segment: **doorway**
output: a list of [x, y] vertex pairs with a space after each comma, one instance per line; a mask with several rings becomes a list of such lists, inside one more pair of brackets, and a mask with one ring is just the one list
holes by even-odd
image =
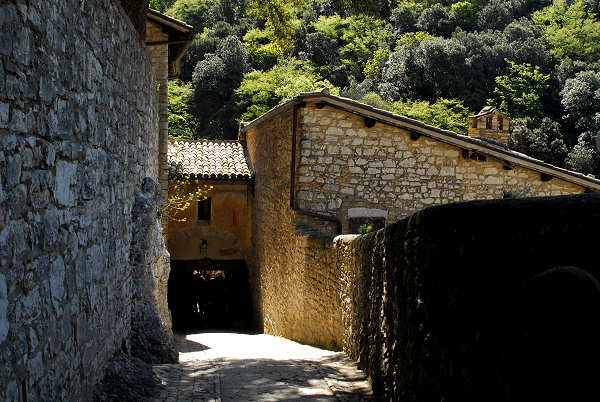
[[247, 266], [244, 260], [220, 260], [204, 259], [202, 260], [172, 260], [168, 288], [168, 301], [172, 316], [174, 330], [181, 331], [213, 329], [247, 330], [251, 329], [252, 306], [250, 291]]

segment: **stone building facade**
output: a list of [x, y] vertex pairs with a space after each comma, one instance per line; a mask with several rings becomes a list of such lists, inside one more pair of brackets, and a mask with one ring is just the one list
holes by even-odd
[[339, 322], [339, 301], [340, 274], [336, 264], [323, 264], [329, 257], [330, 240], [334, 235], [353, 232], [357, 223], [381, 220], [388, 224], [430, 206], [479, 199], [574, 194], [600, 190], [600, 182], [596, 179], [555, 167], [510, 150], [506, 146], [449, 132], [347, 99], [323, 93], [307, 93], [290, 100], [240, 128], [240, 141], [246, 144], [255, 179], [252, 201], [252, 272], [255, 308], [265, 332], [315, 344], [339, 348], [343, 324]]
[[0, 396], [6, 401], [71, 400], [89, 400], [107, 362], [115, 353], [132, 348], [131, 330], [135, 320], [133, 311], [139, 303], [150, 303], [154, 329], [161, 326], [154, 303], [156, 284], [169, 268], [164, 259], [164, 245], [156, 219], [161, 197], [155, 182], [159, 176], [159, 103], [156, 77], [152, 70], [145, 42], [146, 0], [93, 0], [87, 1], [63, 0], [59, 1], [7, 1], [0, 5], [0, 370]]

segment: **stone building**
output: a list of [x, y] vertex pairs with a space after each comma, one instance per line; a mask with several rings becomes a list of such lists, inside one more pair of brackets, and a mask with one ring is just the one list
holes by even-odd
[[498, 141], [506, 144], [510, 135], [510, 119], [504, 115], [496, 108], [492, 106], [486, 106], [477, 115], [469, 117], [469, 136]]
[[19, 1], [12, 0], [0, 2], [0, 368], [0, 399], [8, 401], [90, 400], [95, 385], [101, 377], [110, 358], [122, 351], [142, 351], [148, 359], [174, 357], [160, 347], [168, 342], [168, 313], [161, 288], [170, 270], [157, 212], [160, 206], [159, 167], [159, 143], [166, 152], [166, 131], [160, 139], [158, 127], [165, 128], [166, 89], [163, 71], [173, 70], [186, 41], [191, 40], [190, 27], [147, 11], [147, 0], [101, 0]]
[[[188, 180], [182, 185], [184, 193], [195, 193], [199, 181], [204, 188], [203, 199], [193, 202], [189, 208], [173, 214], [168, 229], [168, 244], [173, 272], [169, 283], [170, 305], [176, 327], [185, 327], [186, 316], [181, 314], [181, 309], [190, 311], [190, 305], [205, 302], [204, 296], [219, 291], [217, 281], [203, 283], [205, 289], [190, 289], [186, 286], [204, 272], [222, 271], [228, 283], [235, 285], [236, 293], [248, 295], [248, 264], [250, 260], [251, 240], [250, 232], [251, 224], [250, 205], [253, 177], [244, 148], [238, 141], [177, 141], [170, 141], [168, 154], [171, 171], [171, 186], [175, 185], [179, 174], [184, 174]], [[248, 327], [248, 298], [238, 300], [237, 295], [223, 294], [218, 301], [222, 307], [226, 303], [234, 318], [228, 323], [237, 327]], [[181, 298], [186, 292], [191, 294]], [[198, 291], [195, 298], [191, 297]]]
[[[324, 346], [341, 347], [342, 324], [339, 318], [339, 273], [334, 265], [327, 265], [331, 244], [320, 240], [344, 233], [355, 233], [361, 224], [384, 225], [405, 218], [426, 207], [470, 200], [574, 194], [600, 190], [600, 180], [556, 167], [509, 149], [497, 139], [492, 141], [476, 137], [460, 135], [348, 99], [321, 92], [300, 94], [252, 121], [240, 125], [239, 146], [244, 148], [253, 179], [247, 182], [246, 198], [250, 240], [245, 258], [249, 267], [255, 319], [265, 332]], [[215, 210], [228, 206], [212, 202]], [[491, 115], [497, 120], [500, 115], [492, 110]], [[178, 152], [187, 153], [179, 144]]]

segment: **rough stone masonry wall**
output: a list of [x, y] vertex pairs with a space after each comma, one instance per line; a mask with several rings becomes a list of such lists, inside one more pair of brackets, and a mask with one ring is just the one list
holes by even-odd
[[298, 177], [296, 182], [298, 207], [314, 211], [334, 215], [343, 220], [347, 221], [349, 208], [357, 207], [388, 209], [388, 222], [393, 222], [428, 206], [478, 199], [502, 198], [504, 191], [509, 191], [521, 196], [557, 195], [584, 192], [583, 187], [557, 179], [546, 182], [540, 181], [540, 173], [517, 166], [512, 170], [504, 170], [502, 162], [489, 158], [484, 162], [463, 158], [461, 149], [423, 136], [413, 142], [408, 131], [378, 122], [373, 128], [366, 128], [364, 118], [329, 106], [319, 109], [312, 103], [305, 107], [298, 109], [299, 133], [300, 138], [299, 151]]
[[[164, 201], [168, 198], [167, 158], [168, 116], [168, 45], [147, 46], [151, 64], [154, 82], [158, 87], [158, 111], [159, 115], [157, 145], [158, 151], [157, 160], [157, 176], [160, 186], [160, 193]], [[164, 246], [159, 259], [164, 262], [155, 267], [153, 276], [156, 282], [152, 289], [160, 317], [162, 322], [166, 324], [169, 331], [171, 331], [172, 322], [167, 300], [168, 286], [168, 280], [170, 269], [170, 265], [168, 252]], [[165, 41], [169, 38], [156, 23], [146, 22], [146, 41]], [[166, 213], [161, 216], [161, 221], [165, 238], [167, 237], [168, 218]]]
[[118, 3], [107, 0], [66, 1], [11, 1], [0, 4], [0, 370], [0, 394], [7, 400], [86, 400], [102, 372], [108, 358], [127, 343], [130, 323], [133, 272], [130, 260], [133, 227], [132, 208], [145, 176], [157, 178], [157, 96], [148, 58], [134, 29]]
[[[147, 49], [150, 56], [154, 78], [158, 84], [159, 108], [159, 136], [158, 140], [159, 146], [159, 151], [158, 160], [160, 169], [159, 172], [159, 181], [161, 188], [163, 199], [167, 199], [168, 195], [168, 179], [167, 158], [168, 136], [168, 66], [169, 44], [147, 46]], [[148, 21], [146, 24], [146, 38], [147, 42], [151, 42], [168, 41], [169, 37], [158, 24]], [[168, 223], [165, 217], [163, 224], [166, 230]]]
[[[336, 239], [336, 264], [339, 268], [344, 331], [343, 348], [371, 377], [375, 394], [382, 400], [419, 401], [587, 400], [596, 393], [596, 374], [587, 368], [599, 358], [597, 313], [600, 308], [600, 289], [597, 282], [576, 271], [555, 272], [555, 283], [545, 280], [548, 287], [542, 292], [535, 291], [543, 272], [558, 266], [579, 267], [600, 281], [600, 267], [596, 256], [597, 240], [593, 235], [600, 223], [600, 195], [573, 196], [508, 200], [479, 201], [428, 208], [375, 233], [363, 236], [341, 236]], [[567, 396], [557, 396], [553, 387], [568, 383], [570, 373], [576, 373], [571, 380], [578, 386], [567, 386]], [[535, 322], [546, 313], [553, 328], [537, 327]], [[560, 357], [566, 350], [569, 363], [561, 367]], [[530, 386], [535, 394], [528, 394]]]
[[250, 266], [250, 276], [257, 322], [267, 333], [286, 337], [304, 342], [338, 348], [342, 345], [336, 340], [341, 339], [340, 312], [337, 296], [339, 288], [332, 272], [321, 268], [334, 266], [327, 264], [331, 242], [324, 239], [311, 238], [296, 232], [297, 216], [290, 206], [290, 173], [292, 134], [292, 118], [290, 113], [283, 113], [247, 131], [247, 147], [256, 175], [252, 208], [253, 257]]

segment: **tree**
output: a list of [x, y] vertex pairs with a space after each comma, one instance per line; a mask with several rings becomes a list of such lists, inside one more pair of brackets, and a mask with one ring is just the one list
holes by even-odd
[[171, 7], [175, 0], [150, 0], [149, 3], [149, 7], [158, 11], [163, 12], [170, 7]]
[[489, 29], [502, 30], [512, 21], [512, 14], [509, 2], [501, 0], [490, 0], [488, 4], [479, 12], [478, 19], [478, 25], [480, 30], [487, 30]]
[[197, 137], [221, 138], [226, 139], [235, 136], [236, 128], [234, 105], [232, 98], [234, 91], [242, 81], [243, 75], [248, 69], [248, 55], [243, 45], [236, 36], [226, 38], [216, 53], [207, 55], [205, 59], [199, 62], [194, 70], [192, 82], [193, 86], [193, 111], [199, 123]]
[[505, 59], [509, 66], [509, 70], [507, 75], [498, 76], [495, 78], [496, 86], [493, 93], [493, 98], [487, 102], [491, 104], [496, 105], [506, 114], [512, 118], [539, 117], [542, 115], [542, 107], [540, 100], [545, 96], [549, 89], [548, 83], [550, 76], [542, 74], [539, 67], [528, 64], [517, 64], [511, 60]]
[[187, 221], [186, 214], [186, 210], [190, 207], [192, 202], [199, 201], [206, 199], [208, 193], [212, 190], [213, 186], [205, 184], [196, 179], [192, 179], [189, 175], [182, 173], [180, 165], [174, 164], [169, 167], [168, 197], [162, 204], [163, 212], [167, 217], [168, 221], [183, 222]]
[[516, 119], [511, 122], [512, 130], [508, 143], [510, 148], [559, 167], [564, 167], [567, 151], [560, 124], [548, 118], [536, 119], [528, 118]]
[[470, 30], [474, 28], [476, 24], [477, 14], [475, 6], [472, 2], [466, 1], [460, 1], [451, 5], [450, 10], [453, 18], [457, 26], [461, 28], [466, 30]]
[[169, 138], [178, 139], [193, 139], [197, 129], [198, 122], [191, 112], [189, 101], [192, 95], [192, 90], [191, 83], [185, 83], [179, 80], [170, 80], [168, 90], [168, 116]]
[[394, 102], [387, 102], [374, 92], [370, 92], [361, 98], [361, 102], [369, 104], [369, 105], [415, 119], [440, 128], [453, 131], [460, 133], [466, 133], [468, 129], [468, 119], [471, 112], [463, 104], [460, 100], [440, 98], [433, 102], [414, 100], [402, 100]]
[[392, 11], [390, 20], [394, 29], [396, 33], [401, 34], [408, 32], [413, 32], [416, 30], [417, 16], [414, 8], [404, 4], [403, 4], [393, 10]]
[[455, 21], [449, 10], [440, 4], [436, 4], [431, 7], [424, 10], [419, 18], [416, 26], [419, 30], [426, 31], [434, 35], [439, 36], [449, 37], [456, 27]]
[[368, 60], [365, 67], [364, 72], [365, 77], [373, 79], [379, 79], [381, 72], [386, 61], [390, 53], [388, 49], [382, 48], [376, 50], [372, 59]]
[[552, 44], [553, 48], [552, 53], [560, 58], [569, 57], [575, 59], [582, 59], [592, 61], [597, 60], [600, 56], [600, 23], [594, 13], [588, 12], [582, 0], [576, 0], [568, 7], [566, 1], [557, 1], [551, 6], [545, 8], [532, 14], [533, 21], [542, 29], [547, 40]]
[[590, 143], [590, 139], [585, 136], [582, 136], [577, 143], [569, 153], [566, 159], [566, 164], [568, 168], [585, 174], [600, 174], [600, 157], [598, 153]]
[[267, 22], [267, 26], [273, 33], [275, 40], [281, 49], [288, 51], [292, 49], [293, 45], [292, 37], [294, 33], [293, 18], [293, 12], [301, 8], [305, 2], [301, 0], [288, 1], [280, 0], [252, 0], [252, 3], [257, 13]]
[[202, 31], [206, 27], [212, 26], [216, 20], [215, 16], [213, 12], [213, 7], [216, 0], [177, 0], [164, 12], [168, 15], [192, 25], [197, 31]]
[[339, 93], [339, 89], [335, 87], [328, 81], [319, 76], [314, 67], [308, 63], [297, 60], [290, 60], [285, 63], [276, 65], [270, 70], [266, 72], [255, 70], [244, 75], [241, 85], [235, 92], [240, 108], [245, 111], [241, 116], [241, 120], [248, 121], [259, 116], [278, 104], [295, 96], [299, 93], [313, 91], [323, 87], [329, 88], [332, 93]]
[[565, 112], [565, 119], [581, 132], [591, 132], [593, 135], [600, 134], [600, 73], [592, 71], [582, 71], [573, 78], [567, 80], [564, 87], [560, 93], [561, 97], [561, 102]]
[[256, 28], [247, 32], [243, 39], [246, 48], [250, 58], [251, 65], [254, 69], [267, 70], [274, 66], [277, 62], [278, 58], [283, 56], [283, 50], [273, 39], [273, 33], [266, 30], [261, 30]]

